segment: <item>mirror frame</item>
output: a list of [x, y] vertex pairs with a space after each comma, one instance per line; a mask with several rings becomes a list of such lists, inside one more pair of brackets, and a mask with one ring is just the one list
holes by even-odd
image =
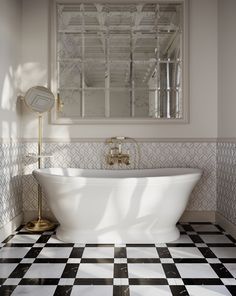
[[[190, 110], [189, 105], [189, 0], [129, 0], [125, 3], [136, 3], [140, 2], [144, 3], [153, 3], [157, 2], [162, 3], [181, 3], [183, 6], [183, 36], [182, 40], [183, 60], [182, 76], [183, 96], [182, 100], [183, 104], [182, 108], [183, 112], [183, 117], [179, 119], [155, 118], [124, 118], [126, 117], [118, 118], [81, 118], [75, 119], [65, 117], [63, 118], [57, 115], [59, 114], [58, 110], [60, 107], [60, 102], [57, 96], [57, 75], [56, 52], [57, 37], [55, 33], [57, 28], [56, 23], [57, 16], [56, 5], [59, 4], [78, 4], [84, 2], [83, 0], [54, 0], [49, 3], [49, 58], [48, 85], [56, 99], [55, 104], [50, 113], [50, 123], [55, 124], [69, 125], [84, 124], [150, 124], [185, 124], [189, 123]], [[110, 3], [123, 2], [119, 0], [86, 0], [86, 3]]]

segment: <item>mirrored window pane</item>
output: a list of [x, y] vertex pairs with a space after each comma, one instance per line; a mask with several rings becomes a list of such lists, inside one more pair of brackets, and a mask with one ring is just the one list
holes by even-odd
[[134, 108], [134, 116], [137, 117], [144, 117], [144, 118], [149, 116], [149, 93], [148, 89], [135, 89], [135, 93]]
[[105, 115], [105, 94], [104, 90], [85, 90], [84, 93], [84, 117], [104, 117]]
[[105, 85], [105, 63], [100, 61], [101, 62], [85, 62], [84, 65], [84, 79], [85, 87], [104, 87]]
[[110, 89], [110, 116], [113, 117], [130, 117], [131, 109], [131, 102], [130, 97], [131, 93], [129, 89], [117, 90]]
[[60, 115], [62, 117], [81, 117], [81, 105], [82, 91], [80, 90], [61, 90], [59, 94], [60, 96], [60, 102], [63, 103], [63, 108], [61, 108]]
[[110, 87], [129, 87], [130, 85], [130, 64], [131, 63], [122, 61], [123, 62], [113, 62], [109, 64], [110, 78]]
[[68, 89], [69, 88], [80, 88], [81, 86], [81, 76], [82, 68], [81, 63], [71, 61], [69, 62], [60, 62], [59, 65], [59, 87]]

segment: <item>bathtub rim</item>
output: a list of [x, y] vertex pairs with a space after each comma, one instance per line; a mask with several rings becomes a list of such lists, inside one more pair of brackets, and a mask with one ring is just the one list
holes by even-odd
[[[74, 182], [75, 180], [95, 182], [100, 182], [104, 181], [109, 182], [130, 181], [135, 180], [141, 183], [147, 181], [153, 180], [157, 181], [158, 180], [162, 182], [168, 182], [171, 178], [172, 182], [179, 182], [196, 179], [200, 179], [203, 173], [202, 169], [196, 168], [162, 168], [140, 169], [114, 169], [110, 170], [104, 169], [92, 169], [70, 168], [43, 168], [39, 169], [35, 169], [32, 173], [36, 180], [41, 177], [45, 177], [50, 178], [50, 182], [57, 183], [67, 183]], [[61, 172], [64, 170], [71, 170], [81, 172], [92, 172], [94, 173], [99, 172], [106, 171], [106, 174], [112, 174], [117, 173], [121, 175], [117, 176], [110, 176], [106, 175], [100, 176], [93, 175], [79, 176], [69, 176], [61, 174], [56, 174], [49, 171], [51, 170], [61, 170]], [[160, 171], [172, 171], [181, 172], [182, 169], [182, 173], [177, 174], [155, 175], [136, 176], [134, 175], [126, 176], [128, 175], [122, 175], [122, 173], [129, 174], [134, 173], [138, 171], [145, 171], [146, 173], [151, 172]]]

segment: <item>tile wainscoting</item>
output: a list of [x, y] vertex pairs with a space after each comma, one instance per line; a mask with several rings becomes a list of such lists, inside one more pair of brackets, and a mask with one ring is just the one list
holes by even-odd
[[236, 226], [236, 141], [234, 140], [229, 141], [225, 140], [220, 140], [217, 145], [217, 211], [224, 217]]
[[0, 141], [0, 203], [0, 231], [3, 226], [7, 224], [16, 217], [21, 214], [22, 210], [22, 144], [18, 141], [13, 142], [9, 140]]
[[[205, 211], [211, 213], [216, 211], [216, 198], [217, 194], [216, 173], [216, 142], [190, 142], [185, 141], [177, 142], [163, 142], [139, 141], [139, 150], [135, 143], [125, 143], [123, 147], [124, 151], [129, 150], [131, 157], [131, 165], [125, 168], [148, 168], [169, 167], [195, 167], [203, 169], [203, 175], [200, 181], [193, 191], [187, 209], [189, 211], [198, 211], [199, 213]], [[106, 169], [110, 168], [105, 161], [105, 156], [110, 147], [102, 141], [79, 142], [79, 141], [59, 143], [59, 141], [47, 141], [43, 146], [43, 152], [53, 156], [53, 157], [44, 161], [44, 167], [74, 167], [96, 169]], [[37, 185], [31, 174], [32, 170], [37, 168], [37, 162], [30, 158], [24, 156], [23, 195], [23, 208], [25, 213], [35, 212], [37, 209]], [[37, 143], [32, 141], [23, 143], [23, 155], [30, 153], [37, 153]], [[49, 211], [47, 204], [44, 198], [43, 206], [44, 210]], [[140, 162], [138, 159], [138, 149], [140, 152]], [[124, 168], [121, 165], [119, 168]], [[115, 166], [111, 168], [118, 168]]]

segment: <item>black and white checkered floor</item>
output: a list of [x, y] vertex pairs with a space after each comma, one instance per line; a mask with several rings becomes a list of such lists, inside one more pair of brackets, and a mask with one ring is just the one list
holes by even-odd
[[205, 296], [236, 295], [236, 241], [217, 225], [206, 223], [187, 223], [178, 225], [181, 231], [181, 236], [179, 240], [166, 244], [128, 244], [124, 245], [104, 244], [73, 244], [63, 243], [56, 239], [54, 232], [46, 232], [41, 235], [26, 233], [22, 227], [0, 244], [0, 296], [6, 296], [10, 295], [51, 296], [67, 295], [76, 296], [165, 296], [169, 295], [180, 296]]

